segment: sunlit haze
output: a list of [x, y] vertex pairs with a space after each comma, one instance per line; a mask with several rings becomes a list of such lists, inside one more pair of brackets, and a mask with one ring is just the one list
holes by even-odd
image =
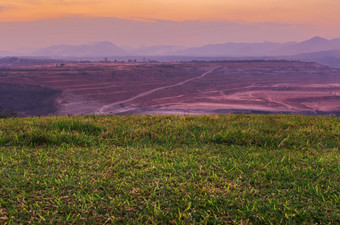
[[194, 46], [212, 43], [221, 43], [233, 41], [253, 42], [268, 41], [284, 42], [289, 41], [300, 41], [315, 36], [321, 36], [327, 38], [335, 38], [340, 36], [340, 0], [334, 0], [196, 0], [76, 0], [12, 0], [0, 2], [0, 50], [9, 50], [19, 48], [34, 48], [57, 44], [79, 44], [103, 40], [110, 41], [118, 45], [127, 45], [132, 46], [169, 44], [173, 45]]

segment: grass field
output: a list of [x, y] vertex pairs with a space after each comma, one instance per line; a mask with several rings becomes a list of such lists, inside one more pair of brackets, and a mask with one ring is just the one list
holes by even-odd
[[322, 117], [267, 115], [214, 115], [210, 116], [98, 116], [24, 118], [0, 119], [0, 223], [15, 224], [62, 224], [229, 224], [340, 224], [339, 198], [340, 188], [340, 152], [340, 117]]

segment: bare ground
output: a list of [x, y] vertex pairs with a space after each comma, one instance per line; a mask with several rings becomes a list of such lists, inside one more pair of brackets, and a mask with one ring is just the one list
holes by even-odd
[[[331, 68], [315, 63], [311, 63], [280, 61], [246, 61], [242, 62], [199, 62], [175, 63], [70, 63], [63, 67], [57, 67], [53, 64], [9, 68], [0, 70], [0, 83], [31, 87], [40, 87], [44, 90], [52, 90], [59, 93], [45, 100], [54, 104], [48, 106], [45, 101], [41, 101], [42, 107], [49, 108], [49, 112], [58, 115], [77, 114], [124, 114], [128, 113], [143, 114], [198, 114], [243, 112], [248, 113], [300, 113], [309, 114], [340, 113], [340, 70]], [[6, 107], [14, 106], [36, 97], [27, 95], [9, 104], [6, 100]]]

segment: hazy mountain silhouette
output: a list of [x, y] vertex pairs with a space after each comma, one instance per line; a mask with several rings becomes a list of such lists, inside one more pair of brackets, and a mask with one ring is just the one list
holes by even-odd
[[21, 53], [9, 51], [0, 51], [0, 56], [15, 56], [19, 54]]
[[290, 57], [290, 59], [305, 61], [317, 62], [331, 67], [340, 68], [340, 49], [336, 50], [322, 51], [319, 52], [305, 53]]
[[340, 49], [338, 49], [336, 50], [323, 51], [317, 52], [305, 53], [299, 54], [299, 56], [306, 57], [312, 57], [310, 58], [319, 57], [333, 57], [340, 58]]
[[72, 45], [58, 45], [45, 48], [37, 50], [32, 53], [33, 56], [47, 56], [70, 57], [92, 57], [115, 56], [125, 56], [127, 53], [121, 48], [115, 45], [110, 42], [104, 41], [106, 42], [101, 42], [93, 44], [81, 45], [74, 46]]
[[340, 38], [331, 40], [326, 39], [318, 37], [314, 37], [314, 38], [301, 42], [275, 43], [271, 42], [255, 43], [227, 43], [221, 44], [207, 45], [200, 47], [187, 49], [180, 52], [179, 51], [180, 55], [201, 56], [222, 56], [239, 57], [243, 56], [248, 57], [269, 56], [286, 55], [295, 55], [303, 53], [332, 50], [336, 49], [340, 49]]
[[266, 56], [273, 55], [279, 49], [286, 45], [291, 45], [289, 44], [284, 44], [269, 42], [264, 42], [262, 43], [236, 43], [214, 44], [206, 45], [201, 47], [195, 48], [190, 48], [179, 52], [180, 55], [201, 56], [229, 56], [233, 57], [252, 56]]
[[[319, 37], [314, 37], [306, 41], [298, 42], [277, 43], [273, 42], [251, 43], [228, 43], [204, 45], [204, 46], [192, 48], [187, 48], [179, 46], [166, 45], [162, 46], [153, 46], [136, 48], [126, 47], [119, 47], [112, 43], [107, 41], [80, 45], [57, 45], [36, 50], [29, 54], [24, 53], [21, 55], [31, 56], [66, 57], [103, 57], [126, 56], [180, 56], [203, 57], [260, 57], [283, 56], [294, 56], [305, 53], [321, 54], [318, 52], [336, 50], [340, 49], [340, 38], [329, 40]], [[0, 56], [13, 56], [15, 53], [0, 51]]]
[[329, 40], [319, 37], [315, 37], [306, 41], [305, 41], [281, 48], [278, 52], [281, 54], [286, 55], [298, 54], [305, 53], [313, 52], [326, 51], [338, 49], [340, 49], [340, 38]]
[[150, 56], [156, 56], [173, 55], [177, 55], [178, 53], [187, 48], [180, 46], [164, 45], [162, 46], [153, 46], [147, 47], [133, 48], [129, 48], [128, 52], [129, 50], [130, 55], [143, 56], [143, 55]]

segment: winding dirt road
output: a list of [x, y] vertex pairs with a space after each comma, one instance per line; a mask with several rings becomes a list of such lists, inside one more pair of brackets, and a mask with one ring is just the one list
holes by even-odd
[[222, 66], [218, 66], [218, 67], [213, 68], [208, 71], [197, 77], [192, 78], [172, 85], [169, 85], [153, 89], [139, 94], [135, 96], [125, 100], [120, 101], [105, 105], [97, 109], [95, 113], [97, 115], [103, 114], [107, 114], [107, 111], [109, 111], [111, 107], [112, 108], [118, 105], [126, 103], [134, 100], [151, 94], [155, 92], [169, 88], [174, 88], [172, 87], [180, 86], [192, 81], [203, 78], [207, 75], [220, 68], [222, 68]]

